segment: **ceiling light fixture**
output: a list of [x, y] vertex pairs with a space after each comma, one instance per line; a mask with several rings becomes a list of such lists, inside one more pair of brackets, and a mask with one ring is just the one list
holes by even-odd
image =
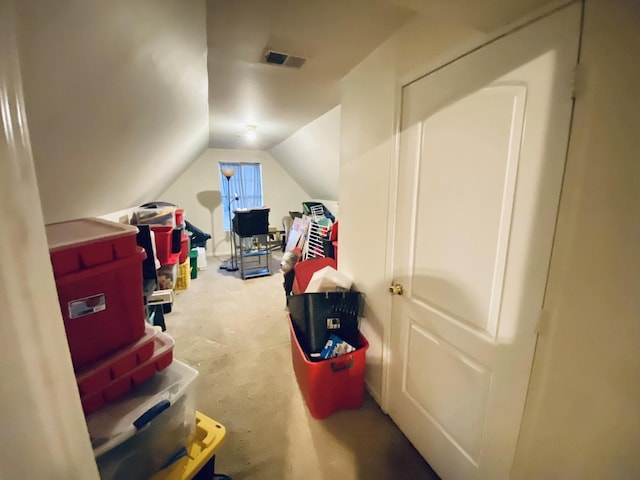
[[257, 126], [253, 125], [247, 125], [246, 127], [247, 131], [245, 135], [246, 139], [250, 141], [254, 141], [256, 138], [256, 132]]
[[240, 139], [240, 138], [244, 139], [249, 142], [252, 142], [256, 140], [257, 136], [256, 137], [256, 132], [257, 126], [255, 125], [246, 125], [245, 127], [246, 131], [243, 133], [237, 133], [235, 136]]

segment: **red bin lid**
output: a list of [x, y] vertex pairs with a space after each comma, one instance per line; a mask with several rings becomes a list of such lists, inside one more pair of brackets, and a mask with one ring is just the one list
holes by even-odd
[[110, 240], [129, 235], [136, 235], [138, 231], [137, 227], [133, 225], [123, 224], [109, 221], [97, 218], [83, 218], [45, 225], [46, 234], [50, 251], [53, 252], [72, 247], [94, 243], [98, 241]]

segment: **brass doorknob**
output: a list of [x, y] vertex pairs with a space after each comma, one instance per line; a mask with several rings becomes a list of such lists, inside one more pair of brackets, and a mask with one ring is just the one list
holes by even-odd
[[403, 295], [404, 291], [404, 288], [402, 284], [396, 283], [392, 283], [389, 287], [389, 291], [391, 294], [398, 295]]

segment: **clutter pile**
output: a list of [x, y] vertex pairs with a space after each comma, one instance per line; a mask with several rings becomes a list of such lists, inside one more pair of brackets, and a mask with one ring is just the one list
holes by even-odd
[[284, 242], [284, 249], [285, 253], [296, 249], [300, 249], [300, 258], [303, 260], [326, 257], [335, 259], [337, 266], [338, 228], [338, 222], [328, 209], [320, 202], [303, 202], [303, 212], [289, 212], [290, 216], [283, 219], [286, 235], [286, 242]]
[[284, 287], [287, 303], [291, 342], [291, 351], [294, 370], [299, 387], [313, 418], [319, 419], [324, 418], [341, 409], [352, 409], [360, 407], [364, 400], [364, 373], [368, 342], [359, 330], [359, 317], [363, 304], [363, 294], [352, 290], [352, 279], [337, 270], [337, 264], [334, 258], [323, 256], [305, 258], [304, 249], [309, 253], [309, 248], [299, 244], [301, 236], [287, 244], [289, 248], [283, 255], [281, 266], [284, 277]]
[[[145, 209], [138, 210], [135, 222], [158, 221], [163, 223], [132, 225], [112, 222], [96, 218], [82, 218], [45, 226], [58, 297], [80, 398], [101, 479], [149, 479], [157, 472], [170, 466], [176, 473], [171, 479], [186, 478], [173, 463], [195, 440], [199, 430], [195, 405], [195, 382], [199, 371], [173, 358], [174, 339], [153, 325], [153, 298], [157, 279], [156, 260], [160, 257], [181, 256], [180, 250], [172, 254], [171, 237], [175, 222], [175, 209], [159, 209], [153, 214]], [[208, 446], [217, 447], [224, 438], [224, 431], [215, 426], [216, 443]], [[174, 297], [161, 294], [167, 305]], [[153, 227], [159, 227], [153, 243]], [[155, 284], [148, 287], [152, 277]]]

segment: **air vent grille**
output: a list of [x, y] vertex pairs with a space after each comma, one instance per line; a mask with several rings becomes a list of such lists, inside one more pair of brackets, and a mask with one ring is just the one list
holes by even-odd
[[288, 67], [293, 68], [299, 68], [305, 63], [306, 59], [302, 57], [298, 57], [290, 55], [286, 53], [274, 51], [270, 49], [266, 49], [264, 53], [263, 58], [264, 63], [272, 65]]

